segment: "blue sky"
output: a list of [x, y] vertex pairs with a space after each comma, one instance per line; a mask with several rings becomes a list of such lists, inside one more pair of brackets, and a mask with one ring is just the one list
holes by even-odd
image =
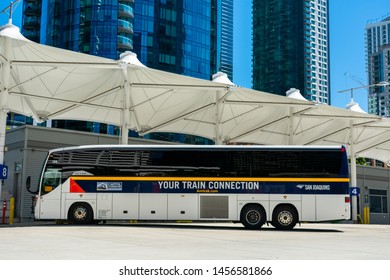
[[[362, 80], [363, 84], [367, 84], [367, 76], [365, 66], [365, 48], [364, 44], [365, 40], [365, 27], [369, 20], [379, 21], [385, 16], [390, 16], [390, 4], [389, 0], [330, 0], [330, 56], [331, 98], [333, 106], [345, 108], [345, 105], [349, 103], [351, 95], [347, 92], [343, 93], [338, 93], [338, 91], [361, 86], [358, 82], [351, 78], [343, 74], [346, 72]], [[234, 40], [233, 44], [234, 50], [234, 83], [240, 86], [247, 87], [251, 87], [251, 28], [251, 6], [252, 0], [234, 0]], [[362, 89], [354, 91], [354, 98], [366, 112], [367, 110], [367, 90]], [[14, 24], [20, 26], [20, 16], [22, 4], [19, 4], [16, 9], [13, 21]], [[4, 0], [0, 0], [0, 12], [12, 1]], [[0, 25], [6, 24], [8, 16], [4, 14], [0, 14]]]

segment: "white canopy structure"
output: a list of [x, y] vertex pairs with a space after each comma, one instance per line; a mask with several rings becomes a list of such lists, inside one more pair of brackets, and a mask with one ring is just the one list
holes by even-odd
[[346, 107], [347, 110], [356, 111], [354, 112], [368, 113], [366, 112], [360, 107], [359, 103], [355, 102], [352, 97], [350, 103], [347, 104]]
[[[119, 125], [122, 129], [121, 143], [127, 143], [128, 129], [137, 130], [141, 135], [153, 132], [173, 132], [197, 135], [212, 139], [218, 144], [247, 143], [277, 145], [325, 145], [334, 144], [346, 145], [352, 158], [362, 156], [379, 159], [385, 162], [390, 162], [390, 126], [388, 122], [376, 116], [315, 103], [300, 99], [280, 96], [238, 87], [222, 75], [215, 76], [214, 82], [197, 79], [147, 68], [136, 60], [135, 56], [127, 53], [118, 61], [78, 53], [38, 44], [25, 39], [13, 25], [7, 25], [0, 30], [0, 61], [1, 65], [0, 86], [0, 163], [3, 162], [6, 114], [10, 111], [34, 117], [38, 122], [50, 119], [72, 119], [93, 121]], [[356, 171], [352, 170], [352, 186], [356, 186]]]

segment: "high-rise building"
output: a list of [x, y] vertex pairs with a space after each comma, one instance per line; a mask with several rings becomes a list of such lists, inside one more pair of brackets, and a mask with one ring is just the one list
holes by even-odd
[[35, 1], [33, 0], [24, 0], [23, 3], [23, 20], [22, 27], [21, 29], [24, 36], [29, 39], [35, 42], [39, 42], [40, 40], [40, 26], [41, 18], [42, 0]]
[[[390, 16], [378, 22], [373, 22], [366, 25], [366, 63], [368, 78], [368, 85], [373, 85], [382, 82], [390, 82]], [[385, 117], [390, 117], [390, 87], [373, 86], [369, 87], [368, 104], [368, 109], [369, 113]]]
[[44, 44], [66, 49], [113, 59], [117, 59], [120, 53], [133, 48], [132, 38], [133, 30], [133, 20], [134, 16], [133, 7], [134, 0], [118, 0], [114, 1], [94, 0], [75, 0], [71, 1], [49, 0], [25, 0], [23, 8], [22, 33], [28, 38], [34, 41]]
[[[219, 71], [224, 71], [232, 80], [233, 60], [233, 0], [71, 0], [67, 1], [55, 0], [25, 0], [23, 8], [22, 33], [28, 38], [37, 42], [49, 45], [113, 59], [118, 59], [120, 53], [130, 50], [136, 53], [140, 61], [146, 66], [161, 70], [208, 80]], [[52, 125], [56, 127], [78, 129], [88, 131], [108, 133], [117, 133], [112, 127], [100, 124], [71, 121], [53, 121]], [[181, 140], [184, 136], [174, 136], [166, 133], [165, 138]]]
[[[29, 39], [39, 43], [93, 55], [114, 59], [118, 59], [120, 53], [133, 49], [133, 21], [134, 17], [133, 6], [134, 0], [74, 0], [70, 1], [52, 0], [25, 0], [23, 4], [22, 34]], [[98, 123], [70, 120], [55, 120], [50, 124], [54, 127], [79, 130], [99, 133], [118, 134], [119, 130], [115, 126]]]
[[217, 49], [220, 50], [220, 62], [219, 71], [227, 74], [229, 79], [233, 81], [233, 37], [233, 9], [234, 5], [233, 0], [222, 0], [221, 2], [220, 15], [221, 19], [217, 21], [221, 23], [221, 47]]
[[119, 59], [119, 54], [127, 50], [131, 50], [135, 52], [142, 63], [149, 67], [180, 74], [209, 80], [213, 74], [219, 71], [224, 71], [232, 80], [233, 58], [233, 0], [71, 0], [67, 1], [55, 0], [25, 0], [23, 6], [22, 33], [31, 40], [49, 45], [113, 59]]
[[330, 104], [329, 42], [328, 0], [253, 0], [253, 88], [257, 90], [283, 95], [291, 88], [299, 89], [302, 94], [306, 99], [323, 103]]
[[[217, 71], [228, 69], [225, 65], [232, 64], [232, 41], [227, 42], [222, 39], [227, 29], [232, 30], [232, 0], [135, 0], [134, 7], [135, 14], [134, 25], [134, 51], [142, 63], [149, 67], [180, 74], [209, 80]], [[224, 55], [229, 52], [231, 56], [229, 61]]]

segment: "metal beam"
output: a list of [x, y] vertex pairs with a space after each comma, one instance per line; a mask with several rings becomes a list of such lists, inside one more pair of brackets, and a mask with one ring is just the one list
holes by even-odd
[[12, 60], [12, 64], [16, 66], [46, 66], [44, 67], [50, 66], [54, 67], [63, 66], [84, 67], [91, 68], [91, 67], [96, 68], [101, 68], [116, 69], [121, 70], [119, 63], [115, 62], [80, 62], [74, 61], [70, 62], [52, 61], [30, 61], [16, 60]]
[[185, 119], [186, 117], [197, 113], [205, 110], [214, 106], [215, 106], [215, 103], [211, 103], [196, 109], [184, 114], [167, 121], [157, 125], [154, 127], [146, 130], [140, 131], [139, 130], [140, 135], [144, 135], [155, 131], [160, 128], [168, 125], [172, 123], [181, 119]]

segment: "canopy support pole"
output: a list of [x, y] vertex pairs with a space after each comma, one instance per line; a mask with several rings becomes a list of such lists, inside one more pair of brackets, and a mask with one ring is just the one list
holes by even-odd
[[219, 145], [223, 144], [221, 138], [221, 124], [220, 120], [221, 110], [220, 102], [221, 96], [221, 91], [217, 91], [216, 99], [216, 113], [215, 130], [215, 134], [214, 138], [215, 142], [215, 145]]
[[123, 103], [122, 114], [121, 135], [121, 139], [120, 144], [125, 145], [129, 144], [128, 143], [128, 134], [130, 122], [130, 87], [127, 80], [128, 75], [127, 74], [127, 66], [128, 65], [124, 64], [122, 65], [123, 69], [124, 80], [123, 91]]
[[[8, 109], [9, 84], [10, 78], [11, 65], [9, 57], [11, 50], [11, 41], [9, 38], [5, 38], [4, 45], [5, 43], [4, 50], [4, 54], [5, 60], [2, 64], [2, 79], [0, 85], [1, 85], [0, 92], [1, 96], [0, 97], [0, 164], [4, 164], [5, 143], [6, 129], [6, 124]], [[0, 198], [1, 202], [2, 186], [2, 180], [0, 180]]]
[[[354, 140], [355, 142], [355, 136], [356, 132], [354, 126], [353, 127], [353, 122], [351, 119], [350, 124], [350, 162], [351, 170], [350, 174], [351, 178], [350, 188], [358, 187], [357, 186], [357, 171], [356, 160], [355, 145]], [[352, 202], [352, 219], [353, 223], [357, 223], [357, 212], [358, 208], [357, 201], [357, 196], [353, 194], [351, 204]]]
[[288, 143], [289, 145], [293, 145], [294, 143], [294, 116], [293, 109], [291, 106], [289, 109], [290, 113], [289, 124], [289, 139]]

